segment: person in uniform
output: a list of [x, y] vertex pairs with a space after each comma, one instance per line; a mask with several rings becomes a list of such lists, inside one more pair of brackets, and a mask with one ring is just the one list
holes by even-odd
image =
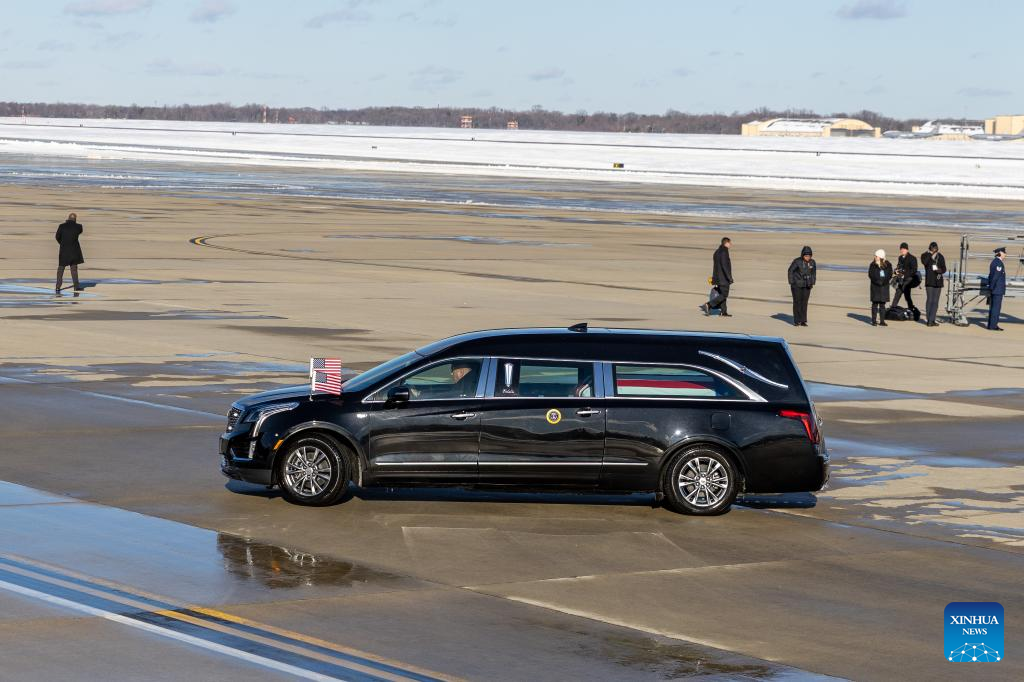
[[997, 331], [1002, 331], [998, 324], [1003, 296], [1006, 291], [1006, 275], [1004, 262], [1006, 253], [1005, 247], [999, 247], [994, 250], [995, 256], [990, 265], [988, 280], [988, 285], [990, 293], [990, 308], [987, 329]]
[[910, 253], [908, 242], [904, 242], [900, 244], [898, 261], [895, 270], [895, 275], [898, 285], [892, 303], [893, 307], [898, 306], [901, 296], [905, 298], [908, 310], [915, 311], [915, 318], [919, 318], [919, 313], [911, 298], [911, 290], [920, 285], [920, 277], [918, 271], [918, 262], [916, 257]]
[[930, 327], [939, 326], [936, 317], [941, 291], [944, 285], [944, 276], [946, 269], [944, 257], [939, 251], [938, 243], [932, 241], [929, 246], [928, 250], [921, 255], [921, 263], [925, 271], [926, 315], [926, 325]]
[[718, 291], [718, 295], [714, 300], [700, 306], [706, 315], [710, 314], [710, 310], [717, 308], [722, 317], [730, 317], [727, 308], [727, 301], [730, 287], [733, 282], [730, 253], [731, 239], [725, 236], [721, 241], [720, 245], [713, 255], [713, 271], [711, 283]]
[[63, 274], [66, 267], [70, 266], [74, 290], [81, 291], [77, 266], [85, 262], [79, 241], [79, 237], [83, 232], [83, 226], [77, 222], [77, 217], [75, 213], [70, 213], [67, 220], [58, 226], [55, 236], [55, 240], [59, 243], [58, 266], [55, 289], [55, 293], [59, 295], [62, 288]]
[[885, 259], [885, 251], [880, 249], [875, 252], [873, 261], [869, 266], [870, 293], [872, 306], [872, 326], [887, 326], [885, 319], [886, 304], [890, 299], [889, 289], [893, 274], [893, 265]]
[[788, 269], [788, 279], [791, 289], [793, 304], [793, 326], [807, 326], [807, 312], [811, 288], [816, 284], [816, 263], [812, 257], [813, 253], [810, 246], [804, 246], [799, 257], [794, 259]]

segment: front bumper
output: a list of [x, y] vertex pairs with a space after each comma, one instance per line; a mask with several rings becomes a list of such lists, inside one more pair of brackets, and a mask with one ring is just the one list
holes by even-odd
[[[221, 459], [221, 471], [223, 475], [231, 479], [261, 485], [274, 485], [273, 470], [264, 461], [234, 456], [239, 450], [239, 445], [233, 445], [233, 440], [238, 442], [238, 438], [233, 439], [226, 433], [220, 437], [219, 448]], [[242, 451], [248, 447], [246, 443]]]

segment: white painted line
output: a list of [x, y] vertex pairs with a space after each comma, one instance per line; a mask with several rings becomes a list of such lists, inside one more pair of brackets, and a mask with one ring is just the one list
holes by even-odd
[[610, 617], [592, 612], [574, 609], [524, 597], [496, 595], [508, 600], [594, 621], [656, 635], [726, 651], [734, 651], [728, 645], [711, 640], [693, 637], [669, 630], [648, 627], [640, 624]]
[[114, 395], [69, 388], [70, 387], [60, 387], [86, 395], [118, 401], [184, 413], [206, 416], [215, 418], [219, 420], [226, 419], [225, 415], [218, 414], [165, 404], [152, 402], [144, 400], [128, 398]]
[[213, 413], [138, 399], [134, 399], [120, 396], [75, 388], [61, 384], [33, 381], [11, 377], [0, 376], [0, 383], [13, 383], [52, 387], [61, 390], [71, 391], [84, 395], [151, 407], [184, 413], [209, 417], [220, 420], [225, 419], [225, 415]]
[[345, 682], [340, 678], [332, 677], [212, 642], [123, 616], [118, 614], [75, 602], [0, 580], [0, 588], [97, 617], [179, 641], [222, 654], [305, 679], [323, 682]]

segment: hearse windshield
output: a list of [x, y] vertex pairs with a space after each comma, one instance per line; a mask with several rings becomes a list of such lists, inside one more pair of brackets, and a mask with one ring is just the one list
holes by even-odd
[[372, 387], [376, 382], [408, 367], [424, 357], [418, 353], [413, 351], [392, 359], [362, 373], [350, 379], [343, 384], [343, 391], [356, 392]]

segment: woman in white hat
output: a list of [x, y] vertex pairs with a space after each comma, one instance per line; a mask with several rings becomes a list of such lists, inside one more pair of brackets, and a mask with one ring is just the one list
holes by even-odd
[[875, 252], [873, 261], [869, 267], [870, 291], [872, 306], [872, 326], [887, 326], [885, 319], [885, 308], [890, 299], [890, 283], [893, 277], [893, 265], [886, 260], [884, 250], [880, 249]]

